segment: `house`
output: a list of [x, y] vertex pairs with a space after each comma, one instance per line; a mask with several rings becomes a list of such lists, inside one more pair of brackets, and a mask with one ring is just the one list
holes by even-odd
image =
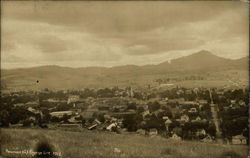
[[237, 145], [246, 145], [247, 143], [247, 138], [242, 135], [235, 135], [237, 136], [233, 136], [232, 139], [232, 144]]
[[230, 100], [231, 104], [235, 104], [236, 102], [236, 100]]
[[20, 107], [26, 105], [23, 103], [18, 103], [14, 104], [14, 107]]
[[206, 100], [198, 100], [197, 102], [200, 104], [208, 104], [208, 101]]
[[111, 123], [110, 125], [106, 127], [107, 130], [112, 131], [112, 129], [117, 127], [117, 123]]
[[80, 108], [78, 109], [72, 109], [73, 112], [77, 115], [79, 115], [82, 111]]
[[99, 125], [96, 123], [92, 125], [87, 128], [89, 130], [91, 130], [97, 127]]
[[149, 110], [144, 111], [142, 114], [144, 120], [147, 115], [151, 115], [150, 114]]
[[187, 115], [182, 115], [180, 121], [183, 122], [189, 122], [189, 116]]
[[149, 130], [149, 135], [152, 136], [157, 135], [158, 134], [158, 130], [155, 128], [153, 128]]
[[169, 120], [169, 117], [167, 116], [163, 116], [162, 119], [165, 120]]
[[172, 121], [168, 118], [164, 120], [166, 121], [164, 122], [166, 126], [167, 125], [168, 125], [172, 123]]
[[201, 121], [201, 117], [199, 116], [197, 116], [195, 120], [197, 121]]
[[68, 102], [68, 104], [76, 102], [80, 100], [80, 96], [78, 95], [70, 95], [68, 98], [67, 104]]
[[205, 136], [206, 134], [206, 133], [205, 129], [198, 129], [200, 130], [196, 131], [196, 136]]
[[195, 108], [191, 108], [188, 112], [192, 113], [196, 113], [197, 111], [197, 109]]
[[200, 111], [204, 106], [204, 104], [199, 104], [198, 107]]
[[170, 138], [170, 139], [175, 140], [181, 140], [181, 136], [180, 138], [177, 134], [174, 133]]
[[98, 124], [98, 125], [103, 124], [97, 119], [95, 119], [94, 122]]
[[194, 101], [185, 101], [178, 104], [181, 104], [179, 105], [185, 106], [192, 105], [196, 105], [197, 107], [198, 103]]
[[[69, 122], [71, 123], [81, 123], [82, 121], [81, 120], [78, 120], [76, 119], [77, 118], [77, 116], [74, 116], [68, 119]], [[78, 117], [79, 117], [79, 116]]]
[[202, 120], [200, 116], [197, 116], [196, 119], [195, 119], [190, 122], [201, 122]]
[[53, 116], [56, 117], [60, 118], [64, 116], [64, 115], [68, 115], [69, 116], [73, 115], [73, 111], [58, 111], [56, 112], [51, 112], [50, 114], [53, 118]]
[[33, 116], [31, 116], [27, 119], [31, 121], [35, 121], [37, 119]]
[[224, 95], [224, 91], [216, 91], [216, 94], [220, 95]]
[[209, 143], [213, 142], [213, 140], [211, 136], [209, 135], [206, 136], [206, 137], [201, 140], [201, 142]]
[[39, 114], [41, 111], [35, 109], [31, 107], [28, 107], [27, 110], [35, 114]]
[[243, 100], [239, 100], [238, 104], [241, 106], [246, 106], [246, 104]]
[[144, 135], [146, 134], [146, 131], [142, 129], [138, 129], [136, 132], [137, 134]]
[[62, 103], [67, 101], [63, 100], [62, 100], [54, 98], [50, 98], [46, 100], [48, 101], [46, 102], [53, 103]]

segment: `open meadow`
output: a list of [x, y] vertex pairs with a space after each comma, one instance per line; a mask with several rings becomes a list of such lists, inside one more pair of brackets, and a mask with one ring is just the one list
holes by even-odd
[[71, 158], [246, 158], [248, 154], [248, 147], [246, 146], [213, 144], [208, 144], [199, 142], [183, 141], [177, 141], [168, 139], [158, 136], [152, 137], [133, 134], [119, 134], [108, 132], [89, 131], [82, 129], [78, 131], [64, 131], [58, 130], [36, 129], [1, 129], [1, 155], [3, 158], [16, 157], [20, 158], [27, 157], [32, 157], [32, 152], [39, 151], [37, 147], [43, 143], [47, 144], [50, 150], [54, 152], [56, 157]]

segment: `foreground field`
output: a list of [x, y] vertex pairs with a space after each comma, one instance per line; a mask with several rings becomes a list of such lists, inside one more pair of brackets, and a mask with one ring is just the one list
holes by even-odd
[[3, 158], [12, 157], [32, 157], [31, 151], [37, 151], [38, 144], [44, 143], [48, 143], [51, 149], [57, 157], [70, 158], [143, 158], [246, 158], [248, 154], [248, 147], [244, 146], [211, 144], [207, 144], [198, 142], [178, 141], [171, 140], [160, 137], [151, 137], [141, 136], [134, 134], [119, 134], [84, 130], [76, 132], [68, 131], [51, 130], [31, 129], [1, 129], [1, 155]]

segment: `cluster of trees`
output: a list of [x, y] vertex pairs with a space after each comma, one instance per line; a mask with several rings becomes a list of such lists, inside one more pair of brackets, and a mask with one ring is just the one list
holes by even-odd
[[62, 100], [67, 98], [67, 94], [66, 94], [62, 91], [52, 91], [46, 90], [46, 91], [42, 93], [39, 93], [38, 97], [39, 95], [39, 100], [46, 100], [50, 98], [55, 98], [62, 99]]
[[248, 119], [249, 114], [248, 107], [241, 107], [243, 108], [233, 109], [229, 109], [226, 111], [222, 111], [220, 114], [222, 119], [222, 123], [221, 125], [223, 136], [227, 138], [231, 138], [232, 136], [242, 134], [247, 137], [248, 137], [249, 133], [249, 129], [248, 124], [249, 124]]
[[[13, 107], [15, 106], [11, 105], [13, 106], [5, 104], [0, 104], [0, 127], [8, 127], [10, 124], [14, 124], [23, 123], [25, 127], [26, 126], [29, 124], [33, 123], [35, 124], [39, 124], [38, 119], [39, 121], [40, 115], [35, 114], [27, 110], [27, 108], [23, 106]], [[34, 119], [38, 121], [30, 120], [30, 117], [36, 118]]]
[[206, 79], [202, 76], [194, 75], [190, 75], [192, 76], [186, 76], [182, 78], [178, 78], [174, 77], [161, 79], [157, 79], [154, 81], [160, 84], [162, 84], [172, 82], [176, 82], [186, 80], [202, 80]]

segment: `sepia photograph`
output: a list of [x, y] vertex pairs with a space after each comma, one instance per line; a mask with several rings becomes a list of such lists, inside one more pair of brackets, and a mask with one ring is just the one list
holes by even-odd
[[250, 158], [249, 137], [249, 3], [245, 1], [228, 1], [224, 0], [216, 1], [177, 1], [117, 0], [88, 1], [84, 0], [2, 0], [1, 5], [1, 73], [0, 131], [0, 158], [246, 158]]

